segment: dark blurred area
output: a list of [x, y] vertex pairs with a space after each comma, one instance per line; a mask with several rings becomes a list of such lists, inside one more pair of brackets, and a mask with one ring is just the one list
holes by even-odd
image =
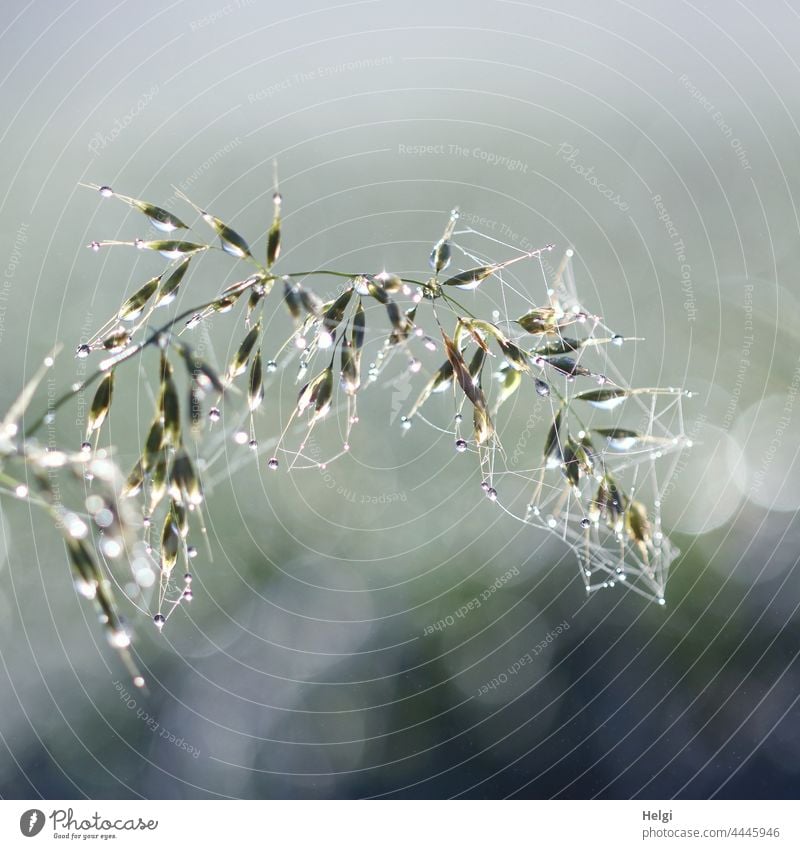
[[[135, 691], [84, 600], [75, 594], [59, 536], [35, 510], [12, 499], [0, 500], [0, 791], [4, 798], [405, 797], [794, 798], [800, 769], [800, 574], [797, 284], [800, 70], [794, 56], [800, 28], [797, 10], [782, 4], [564, 2], [549, 10], [527, 2], [298, 2], [289, 7], [262, 1], [32, 3], [7, 8], [0, 52], [2, 191], [0, 210], [0, 409], [5, 409], [55, 341], [66, 344], [53, 378], [62, 387], [83, 376], [71, 352], [159, 263], [123, 251], [94, 254], [84, 246], [93, 239], [133, 239], [147, 230], [137, 214], [78, 185], [90, 181], [173, 207], [175, 186], [241, 230], [263, 252], [277, 160], [286, 218], [281, 270], [379, 268], [420, 275], [453, 205], [474, 230], [467, 244], [495, 260], [551, 242], [575, 249], [574, 274], [583, 302], [621, 333], [646, 339], [615, 354], [620, 372], [634, 385], [687, 386], [685, 431], [696, 443], [676, 470], [664, 500], [664, 528], [683, 552], [672, 567], [664, 608], [617, 587], [587, 596], [568, 545], [511, 519], [481, 495], [476, 465], [454, 454], [451, 437], [421, 423], [402, 435], [396, 411], [414, 395], [398, 369], [364, 396], [350, 454], [326, 470], [269, 475], [229, 439], [206, 470], [208, 542], [194, 569], [194, 600], [160, 633], [128, 606], [148, 692]], [[127, 469], [150, 412], [151, 372], [134, 368], [110, 423]], [[210, 298], [236, 277], [224, 258], [208, 257], [179, 306]], [[258, 426], [266, 445], [297, 396], [292, 373], [275, 381]], [[212, 359], [223, 366], [239, 341], [239, 325], [221, 315], [206, 341]], [[74, 446], [82, 439], [74, 410], [65, 409], [52, 430], [60, 443]], [[505, 306], [488, 286], [462, 300], [486, 315]], [[289, 326], [277, 300], [268, 309], [267, 333], [279, 343]], [[530, 408], [521, 399], [507, 412], [509, 434], [524, 428]], [[526, 292], [542, 280], [517, 265], [513, 284]], [[459, 617], [456, 611], [499, 582], [481, 607]], [[535, 466], [545, 432], [541, 424], [527, 450]], [[334, 427], [318, 432], [323, 452], [340, 438]], [[440, 364], [427, 353], [418, 381]]]

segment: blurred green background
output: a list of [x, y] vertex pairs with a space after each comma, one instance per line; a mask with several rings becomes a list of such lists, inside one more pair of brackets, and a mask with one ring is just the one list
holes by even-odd
[[[177, 613], [162, 634], [129, 612], [151, 691], [131, 704], [113, 683], [131, 690], [88, 605], [75, 595], [58, 534], [24, 504], [3, 501], [0, 541], [0, 793], [5, 797], [276, 797], [445, 796], [616, 797], [795, 796], [800, 765], [798, 627], [798, 367], [797, 295], [800, 72], [795, 56], [800, 17], [791, 4], [568, 1], [551, 8], [528, 2], [305, 2], [15, 2], [7, 5], [0, 43], [2, 202], [0, 206], [0, 344], [3, 409], [56, 340], [66, 343], [49, 392], [82, 376], [70, 350], [162, 264], [124, 250], [94, 254], [84, 248], [91, 239], [148, 236], [137, 214], [78, 185], [92, 181], [175, 208], [174, 185], [236, 227], [263, 251], [277, 158], [285, 211], [282, 268], [389, 269], [424, 275], [429, 251], [454, 204], [474, 228], [511, 246], [575, 245], [575, 274], [584, 303], [620, 332], [648, 339], [615, 354], [620, 369], [632, 383], [685, 386], [698, 393], [686, 406], [686, 431], [696, 442], [664, 502], [665, 524], [684, 553], [673, 568], [664, 609], [614, 589], [586, 599], [573, 555], [565, 545], [511, 520], [481, 495], [475, 465], [454, 455], [450, 438], [420, 425], [401, 438], [395, 413], [411, 391], [401, 383], [374, 387], [363, 398], [351, 456], [320, 473], [266, 475], [230, 440], [209, 471], [208, 522], [214, 562], [198, 557], [192, 606]], [[121, 392], [110, 427], [125, 467], [149, 416], [149, 368]], [[212, 296], [238, 273], [224, 259], [209, 256], [191, 279], [183, 306]], [[294, 399], [293, 372], [272, 387], [258, 433], [265, 446]], [[479, 690], [565, 621], [570, 627], [508, 683], [479, 696]], [[424, 633], [513, 567], [520, 571], [477, 610], [440, 632]], [[242, 334], [237, 320], [221, 316], [203, 344], [222, 365]], [[81, 441], [77, 408], [65, 408], [52, 433], [66, 445]], [[489, 285], [463, 299], [489, 314], [499, 295]], [[267, 312], [276, 344], [289, 326], [275, 298]], [[515, 286], [540, 292], [541, 276], [517, 265]], [[502, 260], [510, 248], [470, 237], [469, 246]], [[519, 400], [511, 419], [523, 428], [530, 410]], [[424, 374], [438, 366], [440, 355], [425, 354]], [[323, 447], [339, 435], [321, 431]]]

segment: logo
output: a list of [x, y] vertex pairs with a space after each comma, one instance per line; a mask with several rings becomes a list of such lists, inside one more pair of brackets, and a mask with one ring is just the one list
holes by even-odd
[[41, 810], [35, 809], [30, 809], [22, 814], [20, 821], [20, 830], [24, 836], [31, 837], [38, 835], [44, 827], [45, 821], [45, 815]]

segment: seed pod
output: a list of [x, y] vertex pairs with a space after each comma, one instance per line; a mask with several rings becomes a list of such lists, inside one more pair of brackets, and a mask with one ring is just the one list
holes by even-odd
[[642, 435], [635, 431], [622, 428], [612, 428], [608, 429], [594, 429], [595, 432], [606, 438], [610, 448], [617, 450], [624, 451], [629, 450], [634, 447], [637, 442], [643, 439]]
[[124, 349], [130, 341], [131, 336], [131, 332], [124, 328], [118, 328], [106, 337], [103, 341], [103, 348], [111, 353], [115, 353]]
[[139, 459], [135, 464], [127, 477], [125, 482], [120, 492], [121, 497], [133, 497], [139, 494], [143, 486], [144, 480], [144, 473], [143, 460]]
[[95, 560], [85, 541], [68, 535], [65, 540], [70, 561], [77, 576], [75, 584], [80, 594], [87, 598], [95, 598], [101, 575]]
[[386, 293], [393, 293], [399, 291], [402, 287], [403, 284], [401, 278], [397, 275], [384, 271], [374, 276], [374, 279], [383, 289]]
[[548, 466], [557, 465], [561, 463], [562, 457], [560, 431], [563, 415], [563, 406], [557, 412], [547, 435], [543, 451], [543, 456]]
[[572, 357], [562, 356], [558, 357], [546, 358], [542, 360], [543, 363], [553, 368], [560, 373], [565, 375], [569, 378], [573, 378], [577, 376], [589, 376], [592, 374], [589, 369], [578, 364]]
[[152, 515], [165, 495], [167, 488], [167, 484], [168, 470], [166, 452], [162, 452], [156, 461], [155, 466], [150, 477], [149, 500], [148, 513]]
[[442, 286], [452, 286], [463, 289], [469, 290], [477, 288], [478, 285], [498, 270], [500, 266], [494, 265], [475, 268], [461, 272], [442, 282]]
[[394, 330], [396, 334], [404, 336], [407, 331], [406, 318], [396, 303], [391, 300], [387, 300], [386, 304], [387, 314]]
[[315, 406], [315, 413], [312, 422], [325, 415], [330, 407], [333, 388], [333, 375], [332, 368], [328, 367], [307, 384], [303, 388], [299, 394], [297, 405], [297, 413], [301, 413], [312, 404]]
[[159, 407], [164, 429], [165, 443], [177, 447], [181, 440], [180, 415], [180, 405], [177, 390], [171, 375], [171, 369], [162, 371], [161, 392], [160, 396]]
[[353, 293], [353, 287], [349, 286], [332, 303], [323, 314], [323, 326], [330, 334], [335, 330], [344, 318], [345, 311], [349, 303]]
[[163, 527], [161, 537], [161, 572], [168, 576], [172, 571], [176, 563], [180, 546], [180, 535], [176, 526], [172, 512], [168, 512]]
[[367, 276], [363, 278], [366, 282], [367, 293], [382, 305], [389, 303], [389, 296], [384, 287], [373, 277]]
[[172, 501], [170, 505], [170, 510], [173, 516], [176, 528], [182, 539], [186, 539], [189, 532], [189, 515], [185, 505], [181, 502]]
[[277, 191], [273, 196], [273, 204], [274, 208], [273, 221], [267, 236], [267, 267], [271, 268], [280, 255], [281, 243], [281, 213], [282, 197]]
[[300, 318], [302, 310], [302, 303], [298, 289], [296, 285], [291, 280], [287, 278], [284, 283], [284, 301], [292, 318], [296, 320]]
[[459, 217], [458, 208], [454, 208], [451, 212], [449, 221], [442, 237], [434, 246], [430, 255], [429, 260], [430, 265], [436, 275], [447, 268], [449, 266], [451, 255], [451, 250], [450, 241], [457, 221]]
[[207, 250], [209, 245], [200, 244], [177, 240], [157, 240], [155, 241], [139, 241], [132, 243], [136, 248], [156, 251], [168, 259], [174, 259], [188, 256], [195, 253]]
[[499, 409], [517, 390], [521, 384], [522, 380], [522, 373], [510, 367], [507, 364], [499, 370], [497, 377], [500, 383], [500, 388], [492, 410], [492, 415], [496, 416]]
[[207, 213], [203, 213], [202, 216], [207, 223], [214, 229], [220, 240], [220, 244], [223, 250], [234, 257], [241, 259], [251, 256], [249, 246], [243, 237], [219, 219]]
[[168, 277], [163, 282], [155, 298], [154, 307], [158, 307], [168, 305], [176, 298], [178, 289], [188, 269], [192, 257], [186, 256], [182, 260], [174, 269]]
[[412, 419], [419, 409], [425, 402], [432, 393], [436, 393], [444, 391], [451, 383], [453, 376], [453, 365], [448, 359], [434, 374], [422, 390], [407, 416], [407, 420]]
[[540, 356], [544, 357], [568, 354], [576, 352], [582, 348], [586, 340], [578, 340], [565, 337], [559, 336], [546, 342], [545, 344], [537, 346], [531, 353], [535, 356]]
[[486, 351], [479, 346], [475, 351], [471, 360], [468, 366], [468, 371], [474, 382], [479, 382], [481, 373], [486, 357]]
[[199, 505], [204, 500], [199, 478], [187, 453], [184, 449], [180, 449], [175, 456], [170, 474], [169, 489], [172, 499], [189, 505]]
[[323, 304], [317, 295], [304, 287], [298, 286], [298, 292], [301, 304], [308, 314], [316, 317], [320, 314]]
[[626, 501], [627, 499], [610, 476], [606, 475], [604, 482], [606, 492], [605, 497], [605, 506], [607, 522], [609, 526], [617, 533], [622, 529]]
[[244, 372], [251, 353], [261, 333], [261, 325], [260, 320], [246, 335], [239, 347], [228, 368], [226, 378], [228, 383], [232, 382], [236, 377]]
[[461, 353], [450, 338], [442, 331], [446, 353], [453, 368], [453, 373], [466, 396], [474, 406], [485, 406], [485, 400], [481, 389], [477, 386]]
[[617, 387], [610, 387], [597, 390], [591, 390], [579, 393], [574, 396], [576, 400], [582, 400], [599, 409], [609, 410], [613, 409], [622, 403], [630, 394], [627, 390]]
[[562, 472], [570, 484], [574, 487], [578, 487], [580, 482], [581, 469], [579, 459], [576, 450], [577, 446], [572, 437], [568, 437], [565, 442], [562, 453]]
[[625, 511], [625, 529], [631, 539], [636, 543], [640, 550], [645, 551], [650, 545], [652, 541], [652, 531], [651, 526], [646, 509], [642, 503], [637, 501], [630, 501]]
[[474, 406], [473, 419], [475, 441], [479, 445], [484, 444], [494, 434], [494, 428], [488, 413], [484, 406]]
[[113, 395], [114, 373], [115, 372], [111, 371], [103, 377], [96, 391], [90, 407], [87, 419], [87, 436], [101, 427], [107, 416], [112, 402]]
[[153, 467], [164, 447], [164, 429], [160, 413], [152, 423], [147, 436], [142, 457], [143, 470], [148, 473]]
[[249, 378], [248, 397], [248, 405], [251, 412], [259, 408], [264, 398], [264, 392], [262, 376], [262, 364], [261, 349], [259, 348], [254, 357], [251, 366]]
[[177, 229], [187, 229], [187, 225], [182, 222], [177, 216], [166, 210], [144, 201], [116, 193], [108, 187], [91, 186], [101, 191], [104, 197], [113, 196], [126, 203], [146, 216], [155, 228], [164, 232], [171, 232]]
[[353, 346], [358, 353], [363, 346], [365, 337], [365, 311], [360, 299], [353, 319], [352, 340]]
[[507, 341], [498, 340], [498, 343], [509, 365], [514, 369], [521, 372], [530, 372], [530, 367], [529, 359], [526, 352], [513, 342], [506, 340]]
[[360, 354], [355, 348], [351, 341], [346, 338], [342, 341], [341, 354], [341, 368], [340, 383], [345, 393], [349, 395], [355, 395], [360, 386]]
[[144, 284], [132, 295], [123, 303], [118, 312], [117, 317], [119, 320], [130, 321], [137, 319], [142, 313], [145, 306], [155, 292], [161, 280], [161, 276], [157, 276], [152, 278]]
[[555, 333], [559, 327], [559, 323], [555, 308], [549, 307], [537, 307], [531, 310], [516, 320], [519, 325], [529, 333], [533, 334], [548, 333]]

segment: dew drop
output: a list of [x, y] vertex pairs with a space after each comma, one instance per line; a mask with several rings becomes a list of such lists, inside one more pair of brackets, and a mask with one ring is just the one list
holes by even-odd
[[100, 248], [100, 243], [97, 241], [92, 241], [89, 246], [91, 250], [95, 252], [99, 252]]
[[184, 574], [184, 582], [187, 584], [191, 584], [192, 580], [192, 574], [188, 572]]
[[27, 497], [29, 491], [27, 486], [23, 484], [19, 484], [15, 489], [15, 495], [19, 498], [23, 498]]
[[150, 516], [146, 515], [144, 515], [142, 520], [144, 528], [150, 527], [151, 523], [151, 521]]
[[140, 238], [135, 238], [134, 241], [134, 246], [138, 249], [143, 249], [145, 243], [143, 242], [145, 241]]
[[210, 421], [215, 422], [219, 421], [221, 416], [219, 408], [215, 407], [211, 407], [208, 412], [208, 417]]
[[665, 604], [666, 603], [664, 598], [660, 598], [658, 599], [658, 603], [660, 606], [664, 606]]
[[275, 372], [277, 369], [277, 364], [274, 360], [270, 360], [266, 365], [266, 370], [269, 372]]
[[86, 441], [82, 443], [80, 447], [82, 452], [87, 453], [91, 451], [91, 443], [87, 441]]
[[552, 529], [556, 527], [557, 526], [557, 522], [554, 516], [550, 515], [547, 519], [547, 523], [548, 527]]
[[128, 633], [120, 629], [112, 632], [109, 638], [111, 645], [117, 648], [127, 648], [131, 644], [131, 639]]
[[421, 361], [415, 358], [411, 358], [409, 361], [409, 370], [413, 373], [417, 373], [421, 370], [422, 366]]
[[189, 602], [193, 599], [193, 595], [192, 590], [188, 588], [184, 590], [182, 595], [183, 599]]
[[165, 617], [159, 613], [153, 616], [153, 621], [159, 631], [163, 628], [166, 621]]
[[409, 430], [411, 427], [411, 422], [409, 418], [405, 416], [401, 416], [401, 427], [405, 430]]
[[484, 480], [484, 481], [481, 482], [481, 488], [484, 492], [488, 492], [490, 488], [490, 486], [488, 482]]
[[329, 349], [333, 344], [334, 339], [331, 333], [327, 331], [323, 331], [318, 334], [317, 342], [319, 349], [322, 350]]
[[587, 529], [590, 527], [591, 523], [589, 519], [585, 517], [580, 520], [580, 525], [583, 529]]
[[99, 187], [98, 191], [102, 197], [107, 198], [113, 196], [113, 191], [111, 187], [106, 185]]
[[455, 441], [455, 447], [457, 452], [462, 453], [467, 450], [467, 443], [465, 439], [460, 438]]
[[187, 547], [187, 555], [189, 559], [193, 559], [197, 556], [198, 552], [196, 547], [191, 545]]
[[301, 336], [297, 336], [295, 339], [295, 346], [300, 350], [305, 350], [307, 343], [305, 337]]
[[268, 462], [268, 468], [273, 471], [278, 470], [279, 462], [277, 458], [273, 457]]
[[145, 681], [143, 677], [138, 675], [133, 678], [133, 683], [135, 687], [139, 688], [143, 688], [145, 685]]
[[248, 444], [251, 449], [256, 451], [258, 447], [258, 443], [256, 439], [251, 439]]
[[497, 499], [497, 492], [495, 488], [490, 487], [487, 491], [487, 495], [491, 501], [496, 501]]
[[463, 419], [463, 418], [462, 414], [458, 413], [454, 415], [454, 421], [457, 423], [461, 423]]
[[622, 346], [624, 342], [624, 337], [618, 334], [614, 334], [611, 340], [614, 345], [618, 347]]

